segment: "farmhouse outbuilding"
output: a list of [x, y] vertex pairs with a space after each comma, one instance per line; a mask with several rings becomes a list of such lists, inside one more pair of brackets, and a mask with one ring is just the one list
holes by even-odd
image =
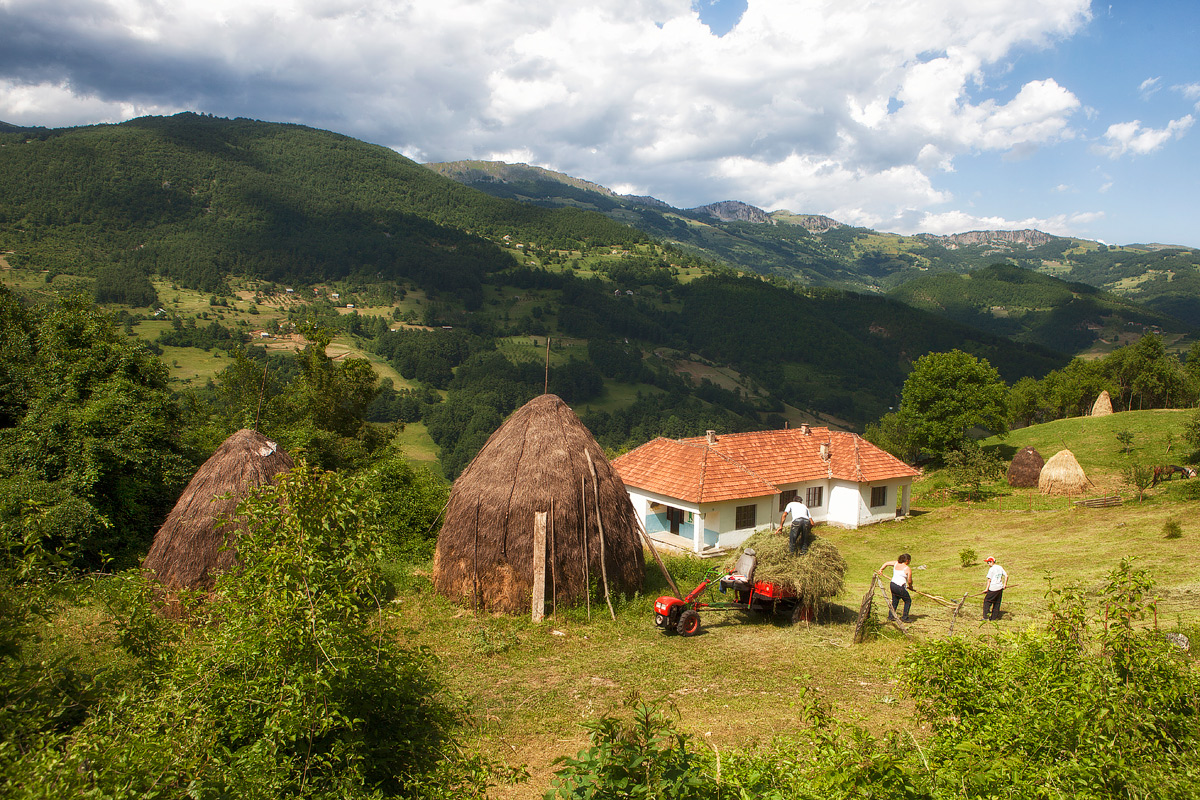
[[795, 498], [806, 502], [815, 521], [851, 529], [908, 515], [912, 481], [919, 471], [853, 433], [803, 426], [795, 429], [704, 436], [675, 440], [658, 437], [612, 462], [628, 490], [635, 509], [649, 533], [657, 538], [683, 537], [694, 552], [737, 547], [758, 528], [778, 523], [783, 506]]

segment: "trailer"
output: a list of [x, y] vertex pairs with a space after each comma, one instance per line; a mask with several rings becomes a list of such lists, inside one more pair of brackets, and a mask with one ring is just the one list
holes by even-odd
[[[655, 625], [667, 633], [677, 633], [685, 637], [697, 634], [701, 628], [700, 610], [768, 614], [788, 614], [793, 623], [808, 619], [809, 611], [795, 591], [775, 582], [755, 579], [757, 560], [754, 549], [746, 549], [734, 567], [722, 571], [714, 571], [705, 577], [698, 586], [682, 599], [672, 596], [660, 596], [655, 603]], [[720, 593], [730, 599], [717, 599], [713, 593], [714, 582]]]

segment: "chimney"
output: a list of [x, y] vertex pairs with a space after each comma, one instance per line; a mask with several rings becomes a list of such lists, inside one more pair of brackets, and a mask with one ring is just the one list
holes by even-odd
[[830, 448], [828, 443], [821, 443], [820, 448], [820, 455], [823, 461], [828, 461], [830, 458]]
[[716, 430], [706, 430], [706, 436], [707, 444], [712, 445], [716, 443]]
[[806, 423], [801, 423], [800, 430], [801, 434], [806, 436], [810, 434], [810, 426]]

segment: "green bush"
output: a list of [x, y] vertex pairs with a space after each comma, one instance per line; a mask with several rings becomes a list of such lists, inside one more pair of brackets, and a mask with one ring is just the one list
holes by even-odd
[[1164, 538], [1171, 539], [1177, 539], [1183, 537], [1181, 523], [1176, 520], [1168, 520], [1163, 527]]
[[52, 785], [55, 796], [147, 797], [476, 797], [508, 770], [462, 752], [450, 743], [464, 712], [448, 702], [427, 653], [397, 647], [380, 596], [377, 506], [359, 483], [301, 466], [238, 505], [248, 524], [237, 545], [242, 568], [219, 576], [214, 601], [197, 610], [188, 626], [170, 625], [153, 612], [144, 578], [134, 572], [122, 577], [112, 596], [121, 643], [142, 663], [142, 678], [120, 687], [58, 747], [41, 749], [10, 770], [12, 797], [38, 797]]
[[961, 565], [962, 567], [966, 568], [971, 566], [977, 562], [977, 552], [972, 548], [968, 547], [960, 550], [959, 554]]

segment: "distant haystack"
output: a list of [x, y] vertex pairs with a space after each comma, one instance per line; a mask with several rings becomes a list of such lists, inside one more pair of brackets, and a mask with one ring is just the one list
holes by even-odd
[[1106, 416], [1114, 413], [1110, 395], [1107, 390], [1103, 390], [1098, 397], [1093, 406], [1091, 412], [1091, 416]]
[[1018, 452], [1009, 466], [1006, 477], [1009, 485], [1016, 488], [1029, 488], [1038, 486], [1040, 474], [1045, 462], [1043, 458], [1033, 446], [1027, 446]]
[[[555, 395], [545, 393], [518, 409], [495, 431], [452, 488], [435, 555], [432, 582], [439, 593], [479, 608], [510, 613], [529, 613], [533, 595], [535, 513], [547, 512], [544, 597], [570, 603], [581, 601], [601, 579], [601, 528], [602, 524], [604, 562], [609, 584], [615, 591], [633, 593], [643, 588], [644, 564], [637, 517], [624, 484], [589, 431], [565, 402]], [[595, 469], [595, 481], [587, 459], [589, 453]]]
[[1041, 469], [1038, 484], [1041, 494], [1075, 495], [1084, 493], [1092, 485], [1071, 451], [1064, 449], [1049, 459]]
[[236, 537], [240, 525], [216, 525], [219, 519], [232, 517], [239, 501], [245, 498], [251, 489], [270, 482], [276, 474], [292, 469], [293, 461], [289, 455], [259, 432], [243, 429], [231, 435], [198, 470], [155, 537], [142, 566], [151, 571], [167, 589], [212, 589], [217, 573], [237, 563], [236, 549], [232, 547], [222, 549], [228, 537]]

